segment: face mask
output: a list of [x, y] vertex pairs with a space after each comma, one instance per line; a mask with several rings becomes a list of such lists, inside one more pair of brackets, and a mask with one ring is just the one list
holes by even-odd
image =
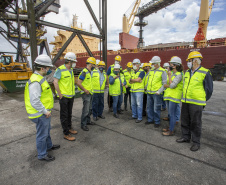
[[115, 61], [115, 64], [120, 64], [119, 61]]
[[142, 69], [146, 72], [149, 70], [147, 69]]
[[164, 68], [164, 69], [168, 71], [168, 68]]
[[119, 74], [119, 71], [114, 71], [114, 74], [117, 75]]
[[133, 68], [135, 71], [137, 68], [137, 66], [134, 65]]
[[187, 62], [187, 65], [190, 70], [192, 67], [192, 62]]
[[172, 71], [173, 69], [172, 65], [171, 67], [170, 65], [169, 70]]
[[127, 71], [131, 71], [131, 68], [127, 67]]
[[76, 63], [72, 63], [72, 68], [75, 68], [76, 67]]
[[153, 64], [151, 68], [153, 71], [155, 68]]
[[46, 74], [47, 75], [51, 74], [53, 72], [51, 71], [53, 70], [49, 69]]
[[91, 69], [92, 70], [94, 70], [96, 68], [92, 66]]
[[102, 71], [105, 69], [103, 67], [99, 67], [99, 70]]

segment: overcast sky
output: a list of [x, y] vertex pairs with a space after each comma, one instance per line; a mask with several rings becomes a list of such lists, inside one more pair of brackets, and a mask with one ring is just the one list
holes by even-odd
[[[144, 37], [145, 45], [149, 45], [153, 44], [162, 43], [175, 42], [192, 41], [198, 29], [198, 20], [201, 0], [182, 0], [145, 18], [148, 22], [148, 24], [144, 29]], [[93, 32], [99, 34], [99, 33], [92, 18], [87, 9], [83, 0], [60, 0], [61, 7], [58, 14], [51, 13], [45, 16], [45, 20], [47, 21], [66, 26], [70, 26], [72, 23], [72, 17], [74, 13], [78, 16], [78, 22], [83, 24], [83, 28], [89, 31], [89, 25], [93, 24]], [[134, 1], [135, 0], [107, 0], [108, 12], [108, 49], [116, 50], [120, 49], [119, 40], [119, 33], [122, 32], [122, 17], [123, 15]], [[212, 13], [210, 19], [207, 34], [207, 39], [222, 37], [226, 37], [226, 0], [215, 0]], [[54, 41], [54, 35], [57, 35], [57, 29], [46, 27], [47, 31], [48, 31], [46, 35], [48, 42]], [[89, 0], [90, 3], [98, 19], [99, 19], [99, 0]], [[130, 32], [130, 34], [138, 37], [138, 27], [133, 26]], [[7, 48], [6, 43], [0, 35], [0, 37], [2, 42], [0, 50]], [[142, 0], [141, 5], [141, 6], [151, 0]], [[52, 46], [50, 44], [50, 50], [52, 50]], [[9, 50], [13, 50], [11, 45]]]

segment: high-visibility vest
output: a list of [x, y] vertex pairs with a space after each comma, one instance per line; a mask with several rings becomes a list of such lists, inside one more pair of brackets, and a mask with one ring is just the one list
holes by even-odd
[[[67, 98], [71, 98], [75, 96], [75, 88], [74, 75], [72, 67], [71, 69], [72, 75], [70, 72], [65, 66], [66, 65], [62, 65], [59, 67], [58, 68], [61, 72], [61, 77], [58, 81], [59, 88], [62, 95]], [[57, 95], [58, 97], [58, 94]]]
[[151, 71], [147, 72], [145, 75], [144, 82], [144, 91], [146, 95], [147, 93], [147, 84], [149, 83], [147, 83], [149, 79], [149, 72]]
[[159, 67], [159, 69], [155, 70], [150, 70], [149, 73], [148, 78], [149, 78], [147, 82], [147, 93], [150, 94], [154, 94], [161, 88], [163, 84], [162, 83], [162, 73], [165, 72], [163, 68]]
[[[119, 78], [117, 78], [112, 85], [109, 83], [109, 92], [110, 96], [116, 96], [121, 95], [121, 86]], [[123, 74], [120, 74], [121, 83], [122, 83], [126, 80], [125, 79]], [[114, 74], [109, 75], [113, 77], [117, 76]], [[124, 93], [124, 90], [123, 91]]]
[[[144, 92], [144, 80], [143, 78], [141, 83], [139, 82], [135, 82], [131, 84], [131, 88], [130, 92]], [[135, 71], [131, 73], [131, 79], [137, 79], [139, 76], [142, 71], [143, 73], [143, 70], [142, 69], [138, 69], [140, 70], [135, 73]]]
[[[130, 72], [126, 71], [128, 70], [127, 69], [123, 70], [123, 73], [126, 81], [126, 85], [129, 87], [131, 87], [131, 83], [130, 85], [129, 81], [131, 79], [131, 75], [132, 71]], [[131, 70], [132, 70], [132, 69], [131, 68]]]
[[26, 111], [27, 111], [28, 115], [29, 118], [32, 119], [40, 117], [44, 114], [40, 112], [39, 112], [35, 109], [32, 106], [30, 101], [29, 90], [29, 85], [33, 83], [34, 82], [38, 82], [40, 85], [42, 90], [40, 100], [43, 105], [47, 111], [51, 111], [51, 110], [53, 107], [54, 103], [52, 91], [50, 86], [43, 76], [39, 75], [34, 73], [35, 74], [32, 74], [30, 78], [26, 84], [25, 89], [24, 95]]
[[[176, 103], [180, 103], [183, 89], [183, 78], [177, 85], [175, 88], [171, 89], [172, 88], [167, 88], [164, 92], [164, 100], [168, 100]], [[182, 76], [182, 72], [177, 72], [174, 74], [172, 74], [171, 80], [173, 81], [176, 76], [181, 74]]]
[[104, 78], [104, 80], [101, 86], [100, 83], [100, 75], [98, 70], [96, 68], [94, 71], [93, 69], [92, 78], [91, 76], [92, 82], [92, 92], [95, 93], [104, 93], [105, 86], [106, 82], [106, 74], [107, 73], [103, 72]]
[[205, 90], [203, 84], [204, 78], [205, 80], [206, 75], [209, 71], [209, 70], [203, 67], [200, 67], [190, 78], [190, 74], [189, 70], [187, 70], [184, 76], [184, 84], [182, 97], [181, 101], [185, 103], [187, 103], [199, 105], [205, 106], [206, 104], [206, 95]]
[[[80, 73], [78, 79], [82, 73], [85, 72], [86, 74], [85, 79], [81, 82], [83, 83], [81, 83], [84, 88], [90, 92], [91, 95], [92, 93], [92, 81], [90, 71], [86, 68], [84, 68]], [[85, 92], [78, 87], [78, 89], [82, 95], [84, 93]]]

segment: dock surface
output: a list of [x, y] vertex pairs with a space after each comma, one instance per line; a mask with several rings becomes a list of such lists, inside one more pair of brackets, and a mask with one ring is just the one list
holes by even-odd
[[[108, 112], [106, 92], [105, 93], [105, 104], [104, 115], [107, 119], [99, 119], [94, 126], [89, 126], [90, 131], [84, 132], [80, 127], [80, 120], [82, 109], [82, 98], [75, 99], [73, 109], [72, 126], [79, 132], [76, 136], [76, 141], [72, 142], [63, 139], [63, 135], [60, 120], [59, 104], [56, 100], [52, 113], [51, 128], [51, 136], [54, 144], [61, 144], [61, 149], [49, 152], [56, 157], [55, 161], [51, 162], [38, 161], [35, 141], [36, 135], [35, 124], [28, 119], [24, 103], [23, 93], [0, 93], [0, 128], [1, 132], [0, 137], [0, 185], [19, 184], [48, 184], [52, 185], [73, 184], [79, 185], [102, 184], [132, 185], [163, 184], [193, 184], [209, 184], [226, 185], [226, 179], [226, 80], [222, 82], [214, 81], [214, 91], [212, 97], [208, 102], [203, 113], [201, 148], [199, 151], [195, 152], [190, 151], [191, 143], [185, 143], [179, 144], [174, 141], [181, 136], [180, 125], [176, 126], [176, 135], [170, 137], [162, 136], [161, 130], [168, 122], [161, 120], [161, 128], [154, 128], [154, 125], [145, 125], [146, 116], [141, 123], [135, 123], [135, 120], [130, 120], [131, 114], [131, 110], [127, 111], [117, 119], [113, 117], [112, 113]], [[160, 118], [167, 117], [167, 111], [163, 111]]]

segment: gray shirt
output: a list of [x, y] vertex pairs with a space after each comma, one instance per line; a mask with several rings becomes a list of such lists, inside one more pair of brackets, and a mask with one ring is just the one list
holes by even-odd
[[[31, 106], [39, 112], [45, 114], [47, 113], [47, 111], [40, 100], [41, 96], [42, 89], [40, 84], [38, 82], [34, 82], [29, 85], [29, 94]], [[40, 75], [36, 70], [34, 73], [35, 74]]]
[[[172, 90], [173, 89], [177, 87], [175, 86], [179, 85], [177, 84], [181, 82], [182, 78], [182, 74], [181, 73], [175, 77], [172, 82], [169, 86]], [[173, 75], [175, 74], [171, 75], [171, 77], [175, 76]]]
[[[163, 84], [161, 88], [155, 93], [157, 93], [161, 94], [164, 90], [164, 84], [168, 83], [167, 82], [167, 75], [166, 71], [163, 71], [162, 74], [162, 84]], [[156, 71], [157, 70], [159, 70], [159, 68], [158, 68], [154, 70], [154, 74]]]

